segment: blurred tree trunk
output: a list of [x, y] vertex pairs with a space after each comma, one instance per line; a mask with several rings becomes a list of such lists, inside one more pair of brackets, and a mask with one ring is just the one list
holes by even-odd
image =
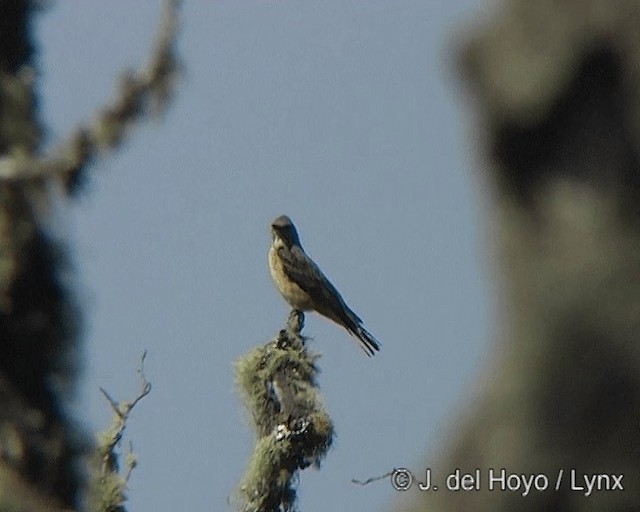
[[[63, 274], [67, 269], [64, 249], [48, 234], [45, 219], [49, 196], [45, 180], [0, 180], [0, 510], [51, 510], [74, 505], [80, 484], [77, 459], [80, 452], [81, 436], [66, 414], [64, 405], [75, 380], [74, 348], [78, 332], [75, 306], [63, 281]], [[0, 158], [5, 162], [11, 159], [24, 159], [34, 156], [40, 148], [43, 129], [37, 114], [33, 65], [34, 57], [31, 25], [35, 11], [34, 3], [26, 0], [4, 0], [0, 20]]]
[[[449, 437], [447, 453], [433, 471], [440, 491], [417, 493], [397, 510], [498, 511], [640, 511], [640, 2], [621, 0], [503, 0], [488, 23], [480, 27], [461, 52], [461, 70], [480, 111], [476, 130], [486, 150], [486, 164], [494, 207], [489, 222], [501, 285], [500, 341], [494, 345], [496, 357], [473, 406]], [[489, 490], [489, 469], [511, 473], [547, 476], [548, 490], [514, 491]], [[451, 492], [445, 489], [445, 476], [458, 468], [469, 474], [480, 468], [480, 490]], [[601, 488], [588, 497], [583, 475], [608, 475], [600, 480]], [[616, 485], [612, 475], [621, 476], [624, 489], [602, 490]], [[564, 472], [558, 491], [555, 487], [561, 468]], [[572, 490], [571, 469], [575, 471]]]
[[[80, 459], [91, 445], [65, 410], [76, 381], [80, 314], [67, 285], [71, 272], [64, 244], [53, 235], [51, 214], [53, 203], [65, 193], [71, 197], [82, 186], [85, 169], [100, 155], [119, 146], [132, 123], [163, 112], [170, 100], [179, 63], [175, 54], [179, 0], [165, 0], [164, 12], [149, 61], [140, 71], [127, 73], [121, 80], [115, 98], [100, 108], [87, 125], [79, 126], [53, 149], [43, 154], [41, 150], [43, 128], [39, 119], [35, 92], [37, 88], [32, 23], [41, 2], [34, 0], [0, 0], [1, 13], [0, 20], [0, 512], [71, 510], [79, 506], [83, 485]], [[120, 439], [103, 437], [103, 445], [94, 450], [94, 458], [102, 458], [87, 471], [91, 478], [90, 510], [124, 511], [126, 478], [119, 474], [115, 449]], [[117, 409], [116, 413], [123, 421], [128, 415]], [[148, 393], [146, 385], [136, 402]]]

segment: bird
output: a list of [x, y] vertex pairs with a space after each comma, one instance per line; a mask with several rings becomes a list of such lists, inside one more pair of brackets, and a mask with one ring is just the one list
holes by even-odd
[[271, 276], [278, 290], [285, 300], [296, 311], [315, 311], [343, 327], [358, 340], [360, 346], [368, 356], [373, 356], [381, 347], [380, 342], [364, 328], [362, 319], [349, 308], [337, 290], [323, 273], [315, 262], [307, 255], [302, 247], [296, 228], [288, 216], [282, 214], [272, 222], [270, 228], [272, 241], [268, 254], [268, 261]]

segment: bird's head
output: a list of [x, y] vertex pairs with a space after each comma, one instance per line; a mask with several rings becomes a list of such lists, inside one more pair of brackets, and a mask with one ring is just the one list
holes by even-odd
[[297, 231], [294, 225], [289, 217], [285, 215], [281, 215], [272, 222], [271, 229], [272, 238], [274, 243], [280, 241], [289, 248], [295, 245], [300, 245], [300, 243]]

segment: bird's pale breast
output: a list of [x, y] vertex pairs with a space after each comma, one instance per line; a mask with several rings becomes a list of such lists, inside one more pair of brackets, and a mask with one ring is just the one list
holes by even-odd
[[314, 310], [314, 302], [308, 294], [294, 282], [288, 278], [283, 269], [283, 264], [277, 252], [276, 248], [272, 246], [269, 251], [268, 257], [271, 276], [281, 294], [288, 303], [294, 308], [303, 311]]

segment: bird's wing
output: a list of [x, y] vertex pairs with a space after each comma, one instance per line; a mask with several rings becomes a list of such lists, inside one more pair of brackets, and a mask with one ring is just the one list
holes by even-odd
[[350, 319], [357, 324], [362, 322], [360, 318], [347, 307], [338, 291], [326, 277], [312, 259], [308, 257], [300, 247], [295, 246], [288, 250], [281, 250], [280, 255], [285, 274], [302, 289], [317, 300], [322, 300], [323, 304], [333, 312], [336, 316], [341, 317], [347, 312], [354, 317]]
[[346, 304], [339, 293], [314, 262], [304, 252], [300, 247], [294, 246], [289, 250], [280, 247], [279, 253], [283, 266], [283, 270], [289, 279], [294, 282], [314, 299], [318, 312], [341, 324], [353, 335], [359, 340], [361, 346], [367, 355], [371, 356], [380, 349], [380, 342], [362, 326], [362, 321]]

